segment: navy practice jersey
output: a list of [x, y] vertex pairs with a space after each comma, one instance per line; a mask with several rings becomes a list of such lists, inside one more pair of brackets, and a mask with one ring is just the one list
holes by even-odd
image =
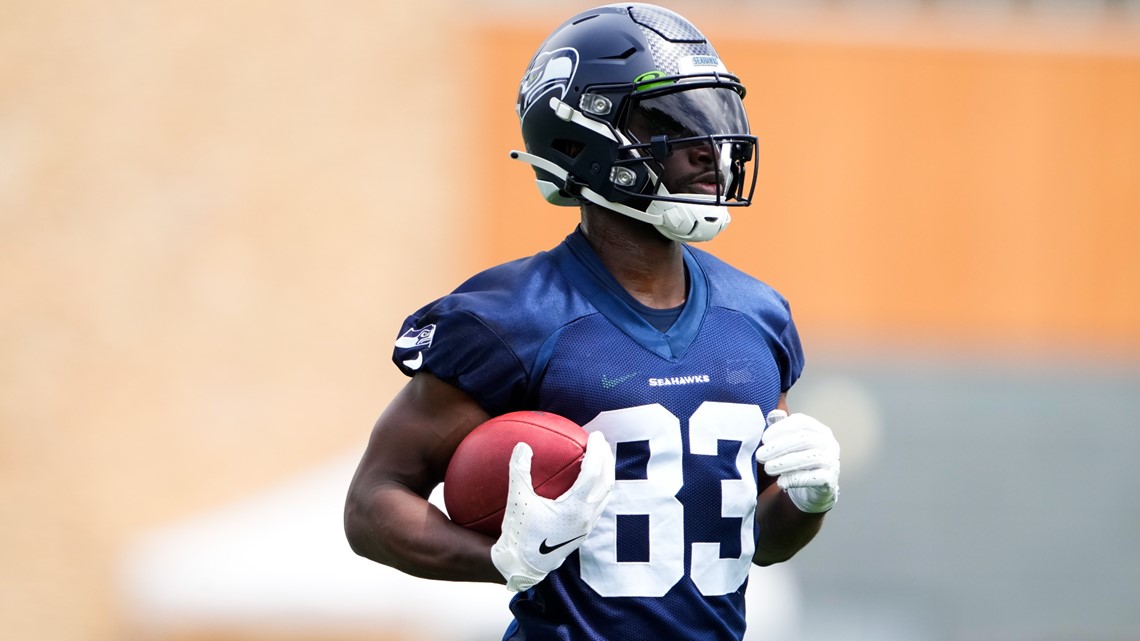
[[769, 287], [703, 251], [684, 247], [690, 289], [683, 310], [668, 332], [659, 332], [633, 309], [630, 298], [606, 270], [578, 230], [553, 250], [489, 269], [409, 317], [396, 344], [394, 360], [406, 375], [423, 370], [464, 390], [492, 415], [518, 410], [542, 410], [566, 416], [590, 430], [603, 432], [616, 457], [616, 483], [609, 505], [580, 549], [545, 580], [511, 600], [515, 620], [503, 637], [514, 641], [623, 640], [678, 638], [740, 640], [745, 626], [743, 594], [759, 532], [754, 518], [760, 488], [754, 456], [769, 412], [800, 375], [803, 363], [800, 342], [785, 300]]

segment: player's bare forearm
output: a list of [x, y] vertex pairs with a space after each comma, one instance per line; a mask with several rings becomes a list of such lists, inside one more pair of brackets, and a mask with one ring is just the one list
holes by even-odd
[[364, 492], [356, 488], [349, 495], [345, 511], [345, 531], [351, 548], [359, 555], [417, 577], [439, 580], [504, 583], [504, 579], [491, 562], [490, 547], [495, 541], [479, 533], [456, 526], [436, 507], [399, 483], [387, 482], [373, 486]]
[[757, 519], [759, 524], [760, 534], [753, 560], [756, 565], [766, 566], [786, 561], [791, 558], [811, 541], [821, 528], [825, 513], [807, 513], [800, 511], [781, 488], [773, 483], [760, 493], [757, 509]]
[[357, 554], [415, 576], [432, 579], [458, 581], [505, 582], [491, 561], [490, 549], [494, 541], [486, 536], [456, 525], [426, 498], [441, 481], [455, 447], [470, 430], [487, 418], [486, 413], [463, 392], [427, 374], [418, 374], [399, 392], [377, 421], [364, 454], [350, 485], [344, 512], [345, 532], [351, 547]]

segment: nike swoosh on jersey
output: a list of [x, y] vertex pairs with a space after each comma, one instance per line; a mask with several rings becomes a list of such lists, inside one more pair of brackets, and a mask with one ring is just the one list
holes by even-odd
[[629, 380], [637, 375], [637, 372], [610, 379], [606, 374], [602, 374], [602, 384], [604, 389], [610, 389]]
[[414, 358], [402, 361], [404, 365], [413, 370], [418, 370], [422, 366], [423, 358], [423, 352], [417, 352]]
[[584, 534], [554, 545], [548, 545], [547, 540], [543, 540], [540, 544], [539, 549], [539, 554], [546, 555], [586, 536], [586, 534]]

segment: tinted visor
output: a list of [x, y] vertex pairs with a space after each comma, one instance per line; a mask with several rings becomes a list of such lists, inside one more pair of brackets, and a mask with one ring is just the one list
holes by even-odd
[[[729, 87], [700, 87], [664, 93], [654, 92], [645, 97], [636, 96], [625, 121], [625, 131], [635, 143], [627, 149], [635, 150], [636, 161], [647, 162], [674, 199], [683, 200], [683, 193], [702, 193], [693, 183], [700, 182], [707, 185], [715, 180], [718, 201], [746, 204], [750, 201], [756, 173], [750, 169], [755, 159], [755, 137], [750, 135], [746, 114], [739, 94]], [[679, 158], [683, 151], [686, 158], [683, 162]]]
[[726, 87], [707, 87], [677, 91], [639, 99], [635, 97], [628, 123], [629, 133], [642, 142], [649, 142], [649, 138], [643, 138], [638, 135], [663, 135], [673, 138], [684, 138], [714, 135], [749, 135], [749, 129], [747, 119], [740, 96], [736, 91]]

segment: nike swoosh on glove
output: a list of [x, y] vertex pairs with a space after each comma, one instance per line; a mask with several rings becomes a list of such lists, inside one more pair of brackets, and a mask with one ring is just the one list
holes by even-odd
[[506, 580], [508, 589], [515, 592], [527, 590], [561, 565], [568, 556], [580, 547], [594, 526], [608, 502], [615, 480], [615, 460], [609, 445], [599, 431], [589, 435], [579, 475], [573, 485], [562, 495], [555, 499], [548, 499], [535, 493], [531, 473], [532, 450], [525, 442], [515, 445], [509, 465], [508, 503], [505, 510], [501, 536], [491, 548], [492, 561]]
[[776, 476], [778, 485], [788, 492], [789, 497], [801, 511], [811, 513], [826, 512], [836, 503], [839, 493], [840, 447], [831, 430], [818, 420], [805, 414], [795, 413], [789, 416], [783, 410], [774, 410], [767, 415], [767, 427], [762, 437], [762, 446], [756, 451], [756, 458], [769, 476]]

